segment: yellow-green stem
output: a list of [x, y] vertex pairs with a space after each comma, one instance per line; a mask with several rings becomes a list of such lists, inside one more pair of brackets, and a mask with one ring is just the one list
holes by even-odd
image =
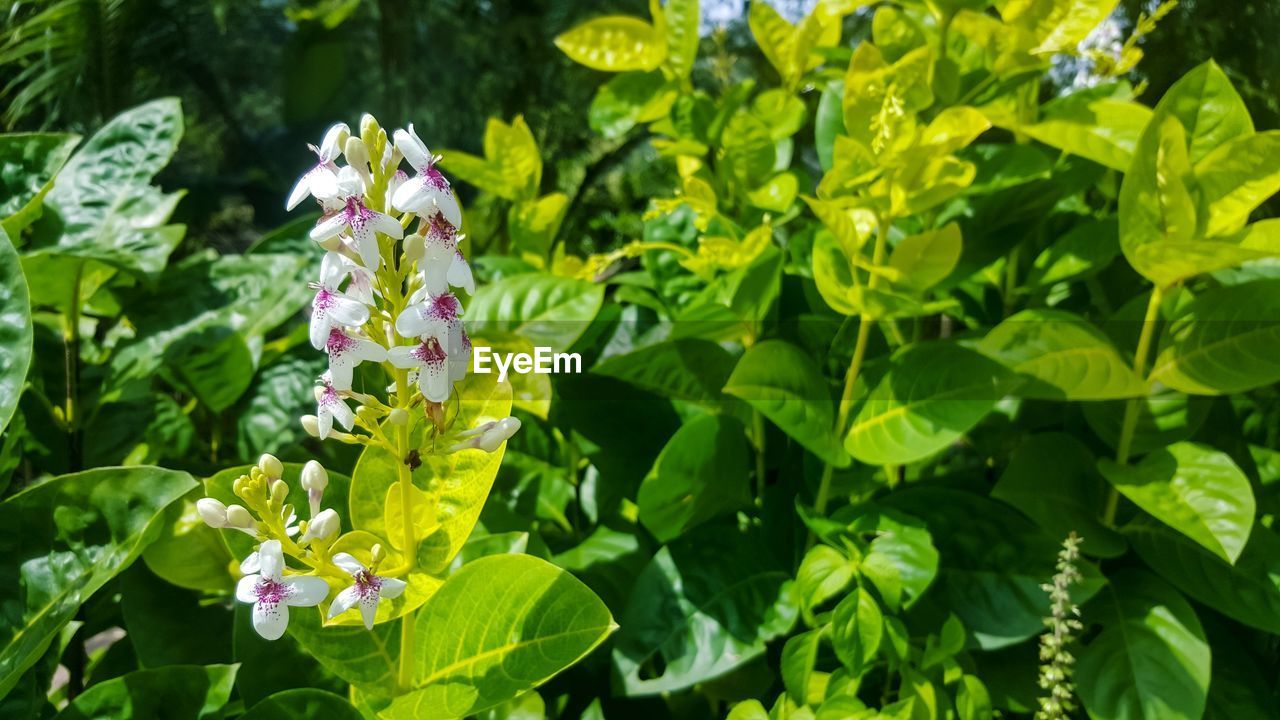
[[[846, 374], [840, 402], [838, 406], [835, 428], [837, 439], [843, 441], [849, 414], [852, 408], [853, 395], [866, 351], [871, 327], [875, 321], [864, 312], [860, 317], [859, 326], [852, 358]], [[835, 468], [828, 462], [824, 467], [815, 501], [815, 511], [819, 516], [824, 513], [830, 498], [830, 485]], [[883, 265], [886, 249], [889, 224], [883, 216], [879, 222], [873, 253], [872, 264], [878, 266]], [[881, 276], [877, 273], [870, 273], [868, 280], [868, 289], [875, 289]]]
[[[1146, 311], [1133, 363], [1133, 368], [1138, 377], [1146, 378], [1146, 364], [1153, 340], [1163, 293], [1162, 289], [1158, 286], [1153, 289]], [[1123, 465], [1128, 461], [1139, 412], [1145, 397], [1128, 399], [1126, 405], [1117, 447], [1116, 462]], [[1108, 526], [1114, 525], [1118, 504], [1119, 495], [1115, 487], [1110, 487], [1103, 519]]]
[[765, 474], [766, 470], [765, 457], [765, 432], [766, 428], [763, 416], [758, 410], [753, 410], [753, 421], [754, 433], [757, 439], [756, 456], [756, 503], [758, 507], [763, 507], [765, 490]]

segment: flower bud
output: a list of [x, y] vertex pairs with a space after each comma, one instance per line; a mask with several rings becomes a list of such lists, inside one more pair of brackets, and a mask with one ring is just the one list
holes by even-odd
[[242, 506], [233, 504], [227, 507], [226, 512], [227, 521], [226, 526], [237, 528], [252, 528], [256, 523], [248, 510]]
[[304, 466], [301, 477], [301, 484], [303, 488], [309, 491], [322, 491], [328, 486], [328, 479], [327, 472], [320, 463], [314, 460], [310, 460]]
[[512, 415], [499, 421], [493, 427], [482, 435], [479, 442], [479, 448], [487, 452], [493, 452], [500, 445], [514, 435], [521, 426], [521, 421]]
[[401, 408], [394, 408], [389, 415], [389, 422], [394, 425], [403, 426], [407, 424], [409, 417], [409, 415], [407, 411]]
[[282, 480], [277, 479], [270, 485], [270, 499], [273, 504], [282, 507], [285, 500], [288, 494], [288, 485]]
[[424, 256], [425, 248], [425, 238], [420, 234], [415, 233], [406, 237], [403, 242], [403, 251], [405, 259], [412, 262], [416, 262]]
[[377, 136], [381, 129], [379, 124], [375, 117], [368, 113], [364, 113], [361, 118], [359, 127], [360, 129], [360, 137], [367, 143], [372, 142]]
[[300, 418], [301, 424], [305, 432], [310, 436], [315, 438], [319, 438], [319, 421], [317, 416], [313, 415], [305, 415]]
[[262, 455], [259, 460], [257, 466], [270, 478], [275, 479], [282, 478], [284, 471], [283, 465], [280, 460], [273, 455], [268, 453]]
[[196, 506], [197, 511], [201, 518], [209, 527], [216, 528], [222, 528], [227, 526], [228, 520], [227, 514], [228, 508], [222, 503], [215, 499], [206, 497], [197, 501]]
[[320, 242], [316, 243], [323, 249], [330, 252], [339, 252], [344, 246], [341, 236], [336, 235]]
[[313, 539], [327, 539], [335, 534], [340, 528], [340, 520], [336, 512], [332, 509], [325, 509], [314, 517], [307, 525], [306, 530], [299, 540], [301, 544]]

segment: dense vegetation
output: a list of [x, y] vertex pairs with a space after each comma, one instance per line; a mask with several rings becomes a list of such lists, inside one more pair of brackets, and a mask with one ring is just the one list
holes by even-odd
[[[1277, 10], [1256, 4], [1039, 0], [817, 1], [791, 20], [759, 1], [728, 26], [707, 30], [697, 0], [595, 4], [325, 0], [313, 3], [9, 1], [0, 65], [12, 133], [0, 135], [0, 424], [0, 538], [0, 717], [701, 718], [762, 719], [1088, 717], [1105, 720], [1275, 717], [1280, 700], [1280, 541], [1273, 526], [1280, 480], [1280, 225], [1266, 205], [1280, 185], [1273, 32]], [[475, 347], [580, 354], [583, 374], [455, 375], [464, 344], [458, 311]], [[321, 203], [289, 217], [282, 202], [310, 159], [306, 141], [319, 144], [321, 180], [300, 186]], [[436, 172], [428, 144], [459, 192], [403, 188]], [[269, 592], [297, 593], [289, 623], [267, 622]], [[355, 371], [338, 361], [347, 343], [367, 342]], [[325, 321], [326, 293], [360, 301]], [[373, 593], [363, 616], [343, 588]], [[499, 46], [520, 59], [489, 66]]]

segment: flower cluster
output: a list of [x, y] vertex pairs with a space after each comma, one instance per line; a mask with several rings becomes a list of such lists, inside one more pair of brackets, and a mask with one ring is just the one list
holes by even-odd
[[[315, 349], [327, 353], [328, 366], [315, 385], [316, 414], [303, 416], [302, 425], [312, 437], [374, 447], [392, 454], [408, 468], [426, 453], [494, 452], [521, 427], [514, 416], [456, 429], [448, 419], [459, 415], [445, 411], [471, 360], [471, 341], [462, 322], [463, 305], [455, 291], [474, 294], [474, 278], [460, 247], [461, 210], [448, 181], [437, 168], [440, 158], [430, 152], [411, 126], [389, 134], [366, 114], [356, 136], [345, 123], [328, 129], [319, 147], [311, 146], [317, 161], [298, 181], [285, 204], [290, 210], [312, 197], [323, 213], [309, 235], [323, 251], [312, 307], [308, 338]], [[258, 549], [241, 563], [236, 599], [253, 605], [253, 626], [262, 637], [275, 640], [286, 631], [289, 607], [321, 607], [330, 619], [357, 608], [366, 627], [374, 626], [379, 600], [401, 597], [415, 568], [412, 552], [391, 569], [379, 570], [385, 557], [381, 543], [356, 547], [343, 536], [339, 512], [321, 506], [328, 475], [316, 461], [306, 463], [300, 481], [306, 493], [309, 520], [299, 522], [280, 460], [265, 454], [256, 466], [235, 481], [232, 491], [244, 503], [228, 505], [212, 497], [200, 500], [196, 507], [207, 525], [242, 532], [254, 538]], [[405, 470], [400, 479], [409, 498], [413, 477]], [[367, 553], [369, 564], [334, 547]], [[383, 377], [366, 372], [363, 363], [380, 365]], [[404, 547], [415, 547], [411, 530], [405, 529]], [[417, 416], [423, 432], [410, 432]], [[407, 161], [411, 174], [400, 168]]]
[[[252, 625], [263, 638], [274, 641], [286, 632], [290, 607], [313, 607], [322, 604], [330, 595], [331, 583], [345, 586], [329, 604], [329, 619], [358, 606], [366, 628], [372, 628], [379, 600], [399, 597], [405, 591], [406, 581], [376, 574], [383, 553], [380, 544], [369, 549], [374, 562], [367, 568], [348, 552], [331, 553], [341, 526], [340, 517], [334, 509], [321, 509], [323, 493], [328, 484], [328, 476], [321, 464], [311, 460], [302, 468], [301, 485], [307, 492], [310, 520], [299, 522], [294, 507], [286, 501], [290, 490], [282, 478], [284, 468], [280, 460], [266, 453], [249, 473], [234, 480], [233, 493], [245, 503], [228, 505], [208, 496], [196, 502], [202, 520], [211, 527], [239, 530], [259, 540], [261, 545], [240, 564], [241, 577], [234, 592], [237, 600], [252, 605]], [[286, 565], [285, 554], [305, 565], [307, 570], [294, 570]]]
[[1042, 589], [1050, 595], [1052, 615], [1044, 620], [1048, 630], [1040, 639], [1040, 661], [1039, 686], [1049, 693], [1039, 699], [1039, 708], [1035, 716], [1037, 720], [1058, 720], [1070, 717], [1075, 708], [1073, 675], [1074, 657], [1067, 648], [1084, 626], [1079, 619], [1079, 609], [1071, 599], [1070, 588], [1082, 578], [1077, 566], [1079, 561], [1081, 539], [1073, 532], [1065, 539], [1057, 560], [1056, 571], [1051, 583], [1043, 585]]

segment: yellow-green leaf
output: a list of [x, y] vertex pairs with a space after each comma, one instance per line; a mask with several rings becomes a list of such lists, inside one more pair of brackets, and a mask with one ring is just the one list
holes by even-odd
[[634, 17], [613, 15], [597, 18], [581, 24], [555, 38], [555, 45], [573, 60], [594, 69], [611, 72], [620, 72], [632, 70], [651, 70], [657, 68], [667, 56], [666, 38], [658, 33], [654, 26]]

